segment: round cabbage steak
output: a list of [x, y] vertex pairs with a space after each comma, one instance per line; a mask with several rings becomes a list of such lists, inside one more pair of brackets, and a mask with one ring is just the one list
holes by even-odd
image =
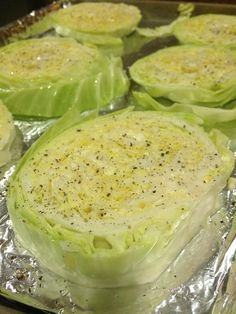
[[34, 144], [19, 164], [11, 180], [8, 193], [8, 208], [16, 235], [23, 245], [36, 256], [44, 266], [70, 281], [92, 287], [116, 287], [140, 284], [153, 281], [173, 262], [181, 251], [206, 223], [209, 216], [218, 210], [220, 193], [225, 186], [233, 168], [234, 160], [233, 154], [228, 148], [227, 138], [217, 130], [206, 133], [198, 124], [192, 114], [165, 113], [154, 111], [136, 111], [129, 108], [104, 116], [81, 116], [72, 109]]
[[97, 3], [93, 2], [85, 2], [69, 6], [56, 12], [51, 15], [52, 23], [57, 33], [63, 36], [74, 38], [85, 43], [91, 43], [100, 46], [114, 46], [122, 44], [122, 38], [131, 33], [135, 30], [141, 18], [140, 10], [135, 6], [122, 3], [109, 3], [101, 2]]
[[97, 49], [88, 47], [80, 44], [73, 39], [67, 38], [45, 37], [38, 39], [32, 39], [19, 41], [5, 46], [0, 49], [0, 97], [13, 115], [27, 117], [57, 117], [63, 115], [69, 108], [75, 104], [79, 105], [81, 111], [101, 107], [107, 106], [112, 100], [125, 94], [128, 89], [129, 83], [123, 70], [121, 61], [118, 57], [110, 59], [100, 53]]
[[133, 80], [140, 85], [153, 97], [164, 97], [176, 102], [184, 103], [192, 105], [199, 105], [211, 107], [218, 107], [223, 105], [236, 98], [236, 51], [225, 48], [218, 48], [210, 46], [184, 45], [161, 49], [152, 54], [138, 60], [130, 67], [130, 74]]
[[178, 39], [181, 43], [186, 44], [196, 44], [207, 45], [222, 46], [232, 48], [236, 48], [236, 16], [231, 15], [215, 14], [204, 14], [195, 16], [176, 23], [173, 28], [173, 33]]

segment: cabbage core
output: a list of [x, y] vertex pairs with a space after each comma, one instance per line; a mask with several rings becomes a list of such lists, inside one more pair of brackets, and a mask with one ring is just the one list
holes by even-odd
[[13, 223], [22, 242], [49, 268], [72, 281], [101, 286], [115, 286], [146, 282], [154, 279], [173, 259], [199, 229], [201, 224], [205, 222], [209, 214], [215, 211], [219, 193], [225, 184], [233, 165], [233, 157], [226, 147], [223, 135], [215, 131], [210, 136], [199, 127], [183, 119], [177, 118], [171, 115], [148, 111], [144, 112], [132, 112], [126, 111], [86, 121], [69, 128], [52, 139], [41, 144], [28, 154], [19, 167], [11, 183], [9, 195], [9, 208]]

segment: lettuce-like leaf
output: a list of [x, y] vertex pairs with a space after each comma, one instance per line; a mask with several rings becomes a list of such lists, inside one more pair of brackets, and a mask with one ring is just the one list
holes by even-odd
[[137, 28], [137, 31], [140, 35], [145, 37], [155, 39], [153, 38], [158, 38], [167, 37], [173, 35], [175, 27], [178, 23], [182, 23], [186, 20], [188, 20], [192, 13], [195, 7], [192, 3], [182, 3], [178, 6], [178, 10], [177, 10], [179, 14], [177, 18], [169, 24], [168, 25], [164, 25], [158, 26], [154, 28]]
[[217, 14], [203, 14], [196, 16], [190, 17], [191, 14], [194, 8], [193, 4], [185, 4], [179, 6], [180, 15], [173, 21], [170, 24], [158, 26], [154, 28], [137, 28], [137, 32], [144, 37], [157, 38], [172, 36], [172, 35], [176, 37], [181, 44], [213, 45], [219, 47], [235, 48], [236, 46], [235, 38], [236, 22], [236, 17], [231, 15]]
[[88, 45], [92, 47], [96, 47], [104, 54], [111, 56], [120, 56], [138, 51], [141, 46], [152, 40], [152, 39], [139, 35], [136, 31], [136, 27], [141, 19], [141, 13], [137, 7], [125, 4], [99, 3], [80, 3], [49, 14], [44, 17], [39, 21], [28, 27], [25, 31], [21, 32], [16, 35], [9, 38], [11, 42], [21, 39], [25, 39], [44, 34], [54, 30], [62, 36], [73, 38], [80, 42]]
[[11, 180], [8, 195], [8, 209], [18, 238], [45, 266], [70, 281], [95, 287], [124, 286], [151, 281], [159, 275], [176, 257], [189, 240], [198, 232], [200, 227], [215, 210], [219, 193], [226, 184], [234, 163], [233, 155], [227, 147], [227, 138], [218, 131], [212, 131], [208, 134], [196, 124], [193, 115], [152, 111], [133, 111], [132, 107], [99, 118], [96, 111], [83, 116], [75, 105], [33, 145], [20, 162]]
[[200, 119], [198, 123], [202, 124], [206, 130], [210, 130], [214, 128], [218, 129], [224, 133], [230, 140], [230, 148], [234, 151], [236, 147], [236, 104], [231, 109], [227, 108], [213, 108], [193, 105], [177, 103], [168, 106], [154, 99], [146, 93], [135, 91], [134, 90], [132, 94], [135, 101], [135, 105], [148, 110], [154, 110], [167, 112], [175, 114], [176, 113], [186, 115], [193, 116], [197, 123], [197, 117]]
[[[0, 97], [13, 114], [19, 116], [25, 116], [44, 117], [44, 118], [61, 116], [72, 106], [76, 104], [80, 106], [82, 110], [87, 110], [96, 107], [105, 107], [114, 99], [123, 95], [127, 92], [129, 85], [128, 80], [123, 70], [120, 58], [109, 58], [103, 55], [96, 49], [84, 46], [72, 39], [66, 38], [46, 37], [41, 39], [33, 39], [16, 42], [1, 48], [0, 53]], [[89, 107], [82, 107], [85, 102]]]
[[235, 51], [224, 48], [209, 47], [205, 46], [185, 45], [166, 48], [158, 51], [135, 62], [130, 68], [130, 74], [133, 80], [143, 87], [152, 97], [164, 97], [176, 102], [213, 107], [222, 106], [228, 102], [236, 98], [236, 55]]
[[[0, 102], [0, 167], [1, 167], [8, 163], [12, 158], [13, 149], [12, 144], [17, 144], [14, 141], [16, 137], [16, 130], [15, 130], [13, 118], [11, 114], [1, 101]], [[16, 150], [18, 148], [18, 144], [17, 146]]]
[[50, 15], [53, 27], [54, 27], [57, 33], [63, 36], [75, 38], [77, 40], [83, 43], [88, 43], [96, 45], [106, 49], [110, 48], [111, 50], [123, 47], [123, 38], [133, 32], [141, 19], [141, 14], [139, 9], [135, 6], [122, 3], [118, 4], [112, 3], [96, 3], [88, 2], [86, 3], [79, 3], [60, 10]]
[[201, 15], [195, 16], [175, 24], [173, 28], [173, 33], [182, 44], [192, 44], [211, 45], [232, 48], [236, 47], [235, 35], [236, 27], [236, 18], [235, 16], [219, 14], [203, 14]]

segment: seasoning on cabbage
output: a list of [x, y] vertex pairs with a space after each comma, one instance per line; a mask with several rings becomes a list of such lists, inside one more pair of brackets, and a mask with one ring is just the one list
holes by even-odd
[[229, 138], [229, 144], [232, 151], [235, 151], [236, 147], [236, 105], [233, 101], [230, 107], [229, 105], [222, 107], [218, 108], [214, 108], [203, 106], [192, 105], [180, 103], [174, 103], [168, 105], [164, 104], [165, 100], [161, 99], [156, 100], [146, 93], [135, 91], [133, 91], [131, 99], [136, 105], [146, 109], [160, 111], [176, 113], [180, 114], [181, 111], [184, 114], [193, 114], [198, 117], [206, 130], [210, 130], [213, 128], [217, 128]]
[[122, 68], [122, 64], [120, 58], [114, 58], [110, 59], [104, 56], [96, 49], [87, 47], [76, 42], [75, 40], [67, 38], [46, 37], [39, 39], [32, 39], [19, 41], [8, 45], [0, 49], [0, 97], [11, 112], [16, 116], [56, 117], [60, 116], [66, 112], [68, 108], [75, 104], [80, 105], [81, 111], [98, 107], [104, 107], [108, 105], [110, 101], [124, 94], [128, 89], [128, 81]]
[[130, 74], [133, 80], [143, 87], [152, 97], [164, 97], [176, 102], [213, 107], [221, 106], [236, 98], [236, 55], [235, 51], [229, 49], [203, 46], [187, 45], [165, 48], [160, 50], [135, 62], [130, 68]]
[[236, 48], [236, 16], [227, 15], [219, 14], [203, 14], [201, 15], [195, 16], [175, 24], [173, 28], [173, 33], [181, 43], [186, 44], [197, 44], [208, 45], [223, 46], [232, 48]]
[[138, 28], [137, 30], [139, 34], [145, 37], [156, 38], [161, 37], [165, 37], [173, 35], [178, 39], [181, 44], [192, 44], [209, 45], [232, 48], [236, 48], [236, 39], [235, 35], [236, 29], [236, 17], [231, 15], [217, 14], [204, 14], [190, 17], [191, 12], [186, 12], [190, 14], [181, 15], [171, 23], [167, 25], [158, 26], [154, 28]]
[[11, 219], [17, 236], [24, 246], [34, 254], [44, 266], [68, 280], [88, 286], [99, 287], [114, 287], [145, 283], [154, 280], [174, 259], [206, 222], [208, 217], [218, 209], [219, 194], [226, 184], [232, 170], [234, 161], [233, 155], [227, 146], [227, 138], [217, 130], [207, 133], [197, 124], [198, 118], [191, 114], [175, 114], [152, 111], [134, 111], [130, 108], [109, 115], [97, 117], [94, 112], [90, 116], [80, 115], [75, 106], [56, 124], [37, 141], [26, 154], [17, 168], [10, 183], [8, 195], [8, 206]]
[[85, 3], [81, 3], [67, 7], [56, 12], [51, 15], [52, 23], [57, 33], [63, 36], [68, 36], [85, 43], [91, 43], [100, 46], [114, 46], [122, 44], [122, 38], [133, 32], [141, 19], [141, 14], [138, 8], [135, 6], [122, 3], [114, 4], [116, 3], [102, 3], [87, 2]]

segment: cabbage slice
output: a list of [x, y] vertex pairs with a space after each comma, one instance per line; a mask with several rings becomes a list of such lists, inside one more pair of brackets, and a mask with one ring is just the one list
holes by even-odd
[[130, 74], [133, 80], [142, 86], [152, 97], [165, 97], [175, 102], [213, 107], [221, 106], [230, 101], [236, 99], [236, 52], [225, 48], [221, 48], [190, 45], [185, 45], [166, 48], [158, 51], [135, 62], [130, 68]]
[[141, 19], [141, 14], [139, 9], [135, 6], [122, 3], [117, 4], [113, 3], [107, 3], [103, 2], [99, 3], [87, 2], [73, 5], [51, 14], [52, 23], [57, 33], [63, 36], [74, 38], [84, 43], [89, 43], [101, 46], [111, 46], [122, 45], [122, 38], [133, 32]]
[[167, 37], [173, 35], [173, 32], [175, 25], [186, 20], [188, 20], [195, 8], [195, 5], [191, 3], [180, 3], [177, 10], [178, 12], [178, 17], [173, 21], [170, 24], [158, 26], [154, 28], [137, 28], [137, 33], [145, 37], [155, 39], [153, 38], [158, 38]]
[[[114, 58], [110, 59], [101, 54], [97, 49], [87, 47], [76, 42], [75, 40], [67, 38], [46, 37], [39, 39], [32, 39], [19, 41], [8, 45], [0, 49], [0, 97], [11, 112], [16, 116], [56, 117], [60, 116], [66, 112], [68, 108], [76, 104], [80, 106], [81, 111], [98, 107], [106, 106], [111, 101], [127, 92], [129, 84], [122, 67], [122, 61], [118, 58]], [[82, 107], [84, 103], [88, 104], [87, 108]]]
[[24, 156], [12, 178], [8, 194], [8, 208], [18, 238], [41, 262], [45, 266], [65, 278], [73, 282], [95, 287], [112, 287], [139, 284], [151, 281], [161, 274], [206, 221], [208, 216], [216, 211], [220, 192], [226, 184], [234, 163], [233, 153], [227, 148], [227, 138], [217, 130], [213, 130], [208, 134], [196, 124], [197, 118], [190, 114], [167, 113], [152, 111], [133, 111], [131, 107], [99, 118], [95, 111], [89, 115], [81, 115], [77, 108], [73, 107], [65, 116], [39, 139]]
[[11, 146], [15, 138], [16, 134], [15, 128], [14, 126], [14, 122], [11, 114], [1, 101], [0, 102], [0, 167], [4, 166], [6, 164], [10, 161], [12, 157], [12, 153]]
[[236, 16], [227, 15], [219, 14], [204, 14], [195, 16], [176, 23], [173, 28], [173, 33], [181, 43], [186, 44], [193, 44], [210, 45], [234, 48], [236, 47]]
[[235, 16], [220, 14], [204, 14], [192, 17], [190, 16], [194, 7], [190, 4], [182, 6], [185, 11], [181, 12], [181, 7], [179, 6], [180, 15], [174, 21], [167, 25], [158, 26], [154, 28], [137, 28], [137, 32], [141, 35], [145, 37], [156, 38], [167, 37], [173, 35], [178, 39], [181, 44], [187, 44], [210, 45], [231, 48], [236, 48], [236, 40], [235, 36], [236, 28], [236, 18]]
[[152, 98], [149, 94], [137, 91], [133, 91], [132, 94], [131, 101], [135, 103], [136, 106], [140, 106], [142, 109], [169, 112], [181, 114], [186, 114], [193, 115], [199, 118], [198, 123], [202, 124], [206, 130], [210, 130], [213, 128], [217, 128], [222, 132], [229, 138], [230, 142], [229, 144], [232, 151], [235, 151], [236, 147], [236, 103], [230, 108], [222, 107], [224, 108], [213, 108], [201, 106], [193, 105], [178, 103], [174, 103], [168, 106], [160, 102]]
[[104, 54], [114, 56], [121, 56], [121, 55], [137, 51], [138, 48], [150, 41], [150, 39], [137, 35], [136, 28], [141, 18], [141, 13], [138, 7], [122, 3], [117, 4], [113, 3], [103, 3], [87, 2], [72, 5], [55, 12], [50, 13], [34, 24], [30, 26], [24, 31], [8, 39], [11, 41], [15, 41], [19, 39], [24, 39], [43, 34], [53, 29], [61, 36], [74, 38], [80, 42], [92, 46], [96, 46]]

